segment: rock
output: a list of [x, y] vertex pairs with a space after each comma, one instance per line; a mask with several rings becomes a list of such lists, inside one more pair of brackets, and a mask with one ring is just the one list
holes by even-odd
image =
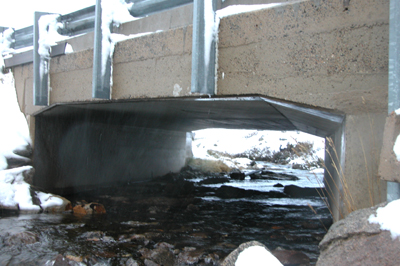
[[400, 257], [400, 241], [398, 238], [393, 240], [389, 231], [382, 231], [379, 225], [374, 223], [372, 225], [368, 220], [371, 215], [376, 213], [377, 208], [385, 206], [386, 202], [373, 207], [359, 210], [351, 213], [344, 219], [333, 224], [319, 245], [321, 253], [317, 262], [317, 266], [346, 265], [360, 265], [366, 266], [381, 265], [392, 266], [399, 265]]
[[144, 262], [145, 266], [160, 266], [160, 264], [158, 264], [152, 261], [153, 260], [145, 259]]
[[72, 209], [71, 208], [70, 202], [66, 199], [62, 197], [38, 191], [28, 183], [31, 183], [35, 171], [33, 167], [28, 165], [29, 166], [21, 166], [16, 168], [0, 171], [0, 185], [1, 189], [0, 194], [0, 209], [18, 210], [19, 212], [28, 213], [39, 213], [43, 211], [48, 212], [61, 212]]
[[193, 204], [189, 204], [186, 209], [186, 211], [198, 211], [199, 209], [199, 207]]
[[216, 196], [220, 197], [221, 198], [241, 198], [255, 196], [262, 195], [266, 197], [281, 198], [286, 196], [283, 193], [274, 191], [266, 192], [262, 192], [254, 190], [247, 190], [239, 188], [224, 185], [222, 186], [216, 190]]
[[282, 184], [278, 183], [274, 185], [272, 186], [274, 187], [284, 187]]
[[21, 167], [0, 171], [0, 181], [7, 183], [13, 184], [14, 182], [21, 183], [19, 182], [24, 182], [28, 183], [32, 181], [32, 178], [35, 172], [33, 167], [31, 166], [19, 166]]
[[285, 266], [295, 266], [306, 266], [310, 265], [310, 258], [302, 252], [293, 250], [276, 249], [270, 252]]
[[98, 203], [92, 202], [93, 203], [89, 203], [77, 205], [72, 209], [74, 214], [82, 215], [97, 214], [105, 214], [106, 212], [106, 211], [103, 205]]
[[[175, 265], [174, 262], [174, 255], [172, 250], [173, 246], [167, 243], [163, 242], [156, 245], [155, 246], [156, 248], [152, 250], [145, 248], [140, 249], [139, 251], [145, 259], [145, 266], [146, 264], [146, 260], [148, 260], [149, 265]], [[151, 264], [151, 263], [155, 263], [156, 264]]]
[[134, 258], [130, 258], [126, 261], [125, 266], [139, 266], [139, 265], [136, 260], [132, 259]]
[[264, 179], [263, 178], [263, 177], [261, 173], [257, 172], [258, 173], [253, 173], [249, 175], [252, 180]]
[[6, 243], [9, 245], [27, 244], [31, 244], [35, 243], [39, 241], [39, 236], [35, 233], [28, 231], [24, 231], [10, 236], [7, 240]]
[[295, 185], [289, 185], [284, 187], [284, 193], [290, 196], [291, 197], [296, 198], [313, 197], [317, 197], [321, 196], [326, 195], [326, 192], [322, 190], [324, 189], [318, 188], [307, 188], [299, 187]]
[[295, 181], [299, 180], [299, 178], [293, 175], [281, 173], [272, 172], [272, 171], [263, 170], [262, 173], [263, 179], [270, 180], [280, 180]]
[[229, 173], [230, 178], [236, 180], [244, 180], [245, 178], [245, 174], [240, 171], [241, 170], [235, 169]]
[[292, 164], [292, 169], [307, 170], [310, 168], [306, 165], [302, 164]]
[[185, 247], [183, 251], [179, 253], [176, 264], [179, 265], [197, 265], [201, 258], [203, 254], [203, 251], [199, 250], [196, 250], [196, 248], [191, 248]]
[[49, 265], [58, 266], [70, 266], [70, 260], [69, 260], [60, 254], [58, 254], [55, 259], [53, 264], [49, 264]]
[[13, 150], [13, 154], [10, 155], [12, 156], [5, 156], [8, 165], [8, 169], [16, 168], [22, 166], [26, 165], [31, 163], [31, 159], [33, 152], [32, 148], [28, 142], [24, 147], [21, 147], [17, 149]]
[[[72, 210], [72, 206], [70, 201], [63, 197], [56, 195], [48, 193], [39, 192], [35, 192], [36, 197], [39, 200], [39, 204], [44, 212], [49, 213], [61, 213], [66, 211], [70, 211]], [[35, 197], [31, 197], [34, 199]]]
[[208, 178], [203, 180], [198, 183], [199, 185], [210, 184], [217, 184], [226, 183], [230, 181], [230, 178], [224, 177], [211, 177], [213, 178]]
[[[223, 261], [221, 264], [221, 266], [235, 266], [241, 253], [247, 249], [253, 247], [262, 247], [266, 252], [270, 253], [270, 252], [266, 246], [261, 243], [257, 241], [251, 241], [242, 244], [236, 249], [229, 254]], [[264, 264], [267, 265], [278, 265], [276, 264], [270, 263], [272, 264]], [[249, 261], [248, 265], [251, 265]], [[271, 257], [273, 257], [272, 254]]]

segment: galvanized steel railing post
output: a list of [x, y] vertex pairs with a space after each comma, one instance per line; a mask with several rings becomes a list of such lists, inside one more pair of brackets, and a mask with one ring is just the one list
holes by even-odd
[[39, 48], [39, 20], [42, 15], [45, 15], [49, 13], [35, 12], [34, 17], [34, 30], [33, 53], [33, 68], [34, 66], [33, 73], [34, 71], [33, 80], [34, 87], [33, 92], [33, 104], [37, 106], [47, 106], [49, 103], [49, 68], [50, 58], [45, 58], [40, 55], [38, 50]]
[[[400, 2], [397, 0], [390, 0], [390, 15], [389, 38], [389, 70], [388, 77], [389, 75], [388, 102], [388, 114], [400, 108]], [[393, 182], [387, 182], [387, 200], [390, 201], [395, 200], [400, 198], [400, 184]]]
[[[107, 99], [111, 99], [111, 65], [112, 59], [109, 54], [103, 66], [103, 48], [104, 50], [103, 43], [102, 20], [102, 15], [101, 0], [96, 0], [95, 19], [94, 42], [93, 72], [92, 85], [92, 97], [95, 98]], [[103, 40], [109, 42], [111, 40]]]
[[192, 58], [191, 90], [192, 93], [198, 93], [211, 95], [215, 94], [215, 59], [216, 42], [215, 15], [217, 0], [194, 0], [193, 9], [193, 23]]

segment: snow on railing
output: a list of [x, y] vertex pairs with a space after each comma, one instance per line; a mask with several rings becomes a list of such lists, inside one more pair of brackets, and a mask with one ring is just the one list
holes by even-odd
[[[112, 60], [115, 43], [122, 38], [114, 38], [111, 29], [122, 22], [135, 19], [131, 16], [141, 17], [194, 2], [193, 28], [198, 30], [193, 30], [192, 75], [192, 93], [208, 94], [213, 95], [216, 90], [216, 48], [218, 41], [218, 30], [220, 18], [229, 15], [272, 7], [278, 4], [249, 5], [242, 5], [230, 6], [222, 0], [146, 0], [137, 2], [130, 0], [126, 4], [126, 0], [98, 0], [99, 11], [96, 17], [96, 6], [89, 7], [66, 15], [45, 15], [41, 22], [42, 26], [30, 27], [15, 31], [14, 36], [13, 46], [20, 48], [32, 46], [32, 39], [36, 56], [25, 55], [15, 60], [7, 67], [39, 60], [34, 66], [40, 70], [34, 79], [42, 82], [36, 83], [35, 93], [41, 97], [34, 105], [47, 105], [48, 89], [49, 80], [43, 77], [48, 74], [49, 60], [51, 56], [65, 54], [65, 45], [58, 49], [58, 53], [52, 53], [52, 45], [73, 36], [95, 30], [94, 58], [93, 71], [93, 87], [92, 98], [110, 99], [112, 86]], [[225, 13], [221, 10], [216, 10], [225, 6]], [[35, 34], [41, 37], [33, 38]], [[40, 32], [33, 34], [35, 30]]]

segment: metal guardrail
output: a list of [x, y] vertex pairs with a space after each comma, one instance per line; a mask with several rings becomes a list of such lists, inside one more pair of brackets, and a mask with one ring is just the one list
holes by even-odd
[[[134, 3], [128, 10], [131, 15], [135, 17], [143, 17], [152, 14], [184, 5], [193, 2], [193, 33], [192, 56], [192, 71], [191, 92], [212, 95], [215, 91], [215, 36], [211, 36], [205, 37], [205, 33], [215, 32], [209, 27], [213, 27], [214, 23], [207, 23], [211, 16], [206, 16], [204, 12], [212, 12], [215, 21], [215, 12], [217, 8], [226, 7], [230, 3], [223, 3], [225, 0], [126, 0], [127, 3]], [[64, 26], [57, 30], [59, 34], [70, 37], [90, 32], [95, 31], [92, 98], [96, 98], [111, 99], [111, 90], [110, 86], [112, 57], [108, 58], [107, 71], [101, 71], [101, 56], [102, 46], [101, 15], [100, 6], [101, 0], [97, 0], [96, 5], [89, 7], [64, 15], [58, 16], [58, 22]], [[34, 105], [48, 105], [48, 87], [49, 81], [47, 76], [40, 75], [40, 67], [49, 67], [50, 60], [39, 56], [37, 51], [38, 43], [38, 28], [37, 26], [39, 17], [36, 18], [36, 24], [22, 29], [15, 30], [14, 35], [15, 41], [11, 48], [18, 49], [34, 46], [34, 51], [17, 54], [12, 57], [5, 60], [5, 66], [10, 67], [34, 61]], [[65, 47], [65, 43], [52, 47], [51, 56], [61, 55], [65, 53], [60, 47]], [[4, 31], [5, 28], [0, 27], [0, 32]], [[48, 69], [45, 71], [48, 76]]]

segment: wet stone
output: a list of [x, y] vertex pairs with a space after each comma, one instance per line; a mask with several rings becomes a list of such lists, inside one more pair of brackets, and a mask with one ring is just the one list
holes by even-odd
[[31, 244], [35, 243], [39, 241], [39, 236], [35, 233], [29, 231], [25, 231], [25, 232], [18, 233], [10, 236], [7, 240], [7, 244], [10, 245], [27, 244]]
[[270, 252], [285, 266], [290, 266], [294, 265], [299, 266], [309, 266], [310, 264], [310, 258], [302, 252], [293, 250], [289, 250], [279, 249], [279, 248]]

